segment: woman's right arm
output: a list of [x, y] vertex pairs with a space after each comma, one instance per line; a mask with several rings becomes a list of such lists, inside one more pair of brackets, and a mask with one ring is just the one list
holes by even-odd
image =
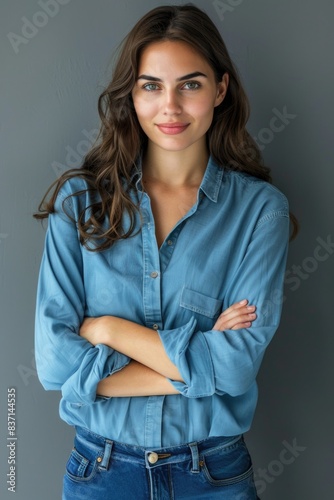
[[[63, 201], [71, 191], [71, 183], [67, 182], [63, 187], [55, 206], [56, 212], [49, 216], [45, 247], [40, 270], [37, 298], [35, 333], [35, 351], [38, 376], [45, 389], [61, 390], [64, 398], [70, 402], [88, 404], [95, 401], [97, 384], [101, 380], [125, 367], [131, 361], [128, 357], [104, 345], [93, 346], [79, 335], [79, 330], [84, 318], [85, 308], [85, 293], [83, 275], [82, 248], [79, 241], [76, 225], [66, 214], [67, 212], [77, 220], [79, 209], [79, 197], [71, 197], [65, 203], [65, 214], [62, 205]], [[75, 180], [75, 192], [83, 188], [82, 181]]]

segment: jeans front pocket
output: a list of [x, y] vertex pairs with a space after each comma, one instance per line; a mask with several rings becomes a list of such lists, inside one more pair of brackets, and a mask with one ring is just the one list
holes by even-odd
[[79, 482], [88, 482], [92, 480], [95, 476], [98, 470], [98, 457], [93, 457], [87, 458], [75, 448], [73, 448], [69, 458], [66, 465], [66, 475], [74, 481]]
[[226, 486], [236, 484], [253, 477], [253, 470], [251, 458], [242, 437], [240, 440], [230, 446], [221, 448], [216, 450], [211, 450], [207, 453], [204, 453], [200, 463], [206, 480], [213, 486]]

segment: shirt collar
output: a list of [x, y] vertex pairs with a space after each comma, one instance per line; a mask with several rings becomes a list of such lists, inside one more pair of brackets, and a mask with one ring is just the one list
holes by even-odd
[[217, 163], [213, 160], [212, 156], [210, 156], [205, 173], [200, 186], [200, 190], [203, 191], [206, 196], [212, 201], [216, 203], [218, 199], [219, 192], [224, 172], [223, 168], [217, 165]]
[[[217, 163], [213, 159], [211, 155], [210, 157], [199, 189], [212, 201], [216, 203], [218, 199], [220, 187], [224, 172], [223, 168], [217, 165]], [[141, 187], [142, 167], [142, 159], [143, 158], [139, 157], [136, 162], [135, 167], [132, 178], [133, 179], [137, 177], [136, 186], [139, 191], [143, 188]]]

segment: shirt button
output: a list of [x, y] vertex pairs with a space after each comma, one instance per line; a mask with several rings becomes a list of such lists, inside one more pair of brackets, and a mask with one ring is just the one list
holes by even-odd
[[151, 278], [155, 279], [156, 278], [157, 278], [159, 273], [155, 271], [150, 274]]
[[149, 463], [154, 464], [158, 461], [159, 458], [157, 453], [153, 452], [148, 455], [148, 459]]
[[158, 324], [154, 324], [152, 328], [155, 330], [158, 330], [159, 326]]
[[173, 241], [172, 240], [168, 240], [167, 243], [170, 247], [171, 246], [173, 245]]

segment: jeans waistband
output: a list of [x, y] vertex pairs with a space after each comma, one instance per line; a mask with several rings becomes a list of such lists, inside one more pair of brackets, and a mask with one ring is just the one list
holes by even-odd
[[170, 447], [154, 448], [148, 448], [117, 442], [94, 433], [84, 428], [76, 427], [76, 439], [90, 448], [96, 455], [101, 468], [107, 468], [111, 457], [128, 462], [142, 463], [147, 468], [151, 468], [167, 464], [182, 462], [186, 460], [192, 459], [192, 472], [199, 472], [199, 465], [200, 457], [206, 455], [228, 448], [244, 438], [242, 435], [223, 437], [212, 437], [199, 441]]

